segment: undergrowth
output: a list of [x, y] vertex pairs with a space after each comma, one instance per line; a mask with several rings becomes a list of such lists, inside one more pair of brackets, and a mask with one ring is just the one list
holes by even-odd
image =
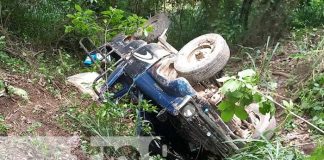
[[14, 73], [27, 74], [30, 72], [30, 69], [29, 65], [25, 62], [17, 58], [15, 58], [10, 56], [6, 53], [2, 51], [0, 51], [0, 66], [5, 69], [9, 71]]
[[12, 57], [6, 53], [3, 49], [4, 49], [6, 43], [5, 40], [5, 36], [0, 36], [0, 66], [4, 69], [11, 71], [11, 72], [24, 74], [29, 73], [30, 70], [28, 64], [22, 60], [18, 58]]
[[[266, 140], [266, 138], [262, 138], [264, 139], [256, 140], [252, 140], [242, 149], [241, 149], [239, 153], [235, 154], [229, 158], [226, 159], [229, 160], [248, 160], [252, 159], [257, 160], [262, 160], [266, 159], [273, 160], [303, 160], [307, 157], [295, 148], [291, 147], [286, 147], [282, 145], [280, 140], [278, 139], [271, 141]], [[242, 140], [245, 141], [250, 141], [248, 140]]]
[[[64, 128], [75, 131], [81, 131], [82, 142], [81, 147], [84, 152], [90, 155], [96, 155], [101, 151], [96, 147], [91, 146], [90, 143], [89, 137], [96, 136], [103, 138], [113, 136], [139, 136], [139, 126], [145, 135], [151, 132], [150, 123], [146, 121], [139, 117], [140, 112], [144, 111], [147, 112], [156, 112], [156, 107], [152, 105], [147, 101], [142, 101], [138, 104], [134, 104], [125, 99], [118, 103], [109, 99], [101, 104], [95, 103], [85, 108], [83, 108], [77, 105], [69, 107], [64, 109], [63, 114], [60, 118], [60, 123], [64, 125]], [[108, 148], [108, 150], [104, 150], [105, 155], [114, 156], [118, 157], [119, 151], [115, 151], [114, 149]]]
[[300, 100], [300, 109], [308, 115], [313, 123], [317, 125], [320, 128], [324, 128], [324, 78], [324, 73], [320, 73], [322, 74], [317, 75], [309, 82], [308, 86], [301, 91]]
[[81, 109], [77, 107], [71, 107], [67, 110], [66, 115], [69, 120], [71, 120], [72, 128], [76, 129], [80, 129], [88, 136], [132, 136], [136, 135], [136, 126], [139, 122], [143, 122], [138, 116], [140, 111], [152, 112], [156, 112], [156, 107], [152, 105], [145, 100], [138, 104], [134, 104], [127, 102], [117, 103], [109, 99], [108, 101], [101, 104], [97, 104], [95, 103], [85, 109]]
[[0, 114], [0, 136], [5, 136], [6, 135], [8, 130], [9, 130], [9, 127], [5, 122], [4, 116]]

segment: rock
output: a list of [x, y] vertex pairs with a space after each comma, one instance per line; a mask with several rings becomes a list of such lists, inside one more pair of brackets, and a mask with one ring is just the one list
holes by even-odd
[[[98, 73], [94, 72], [85, 72], [87, 73], [82, 73], [71, 76], [67, 78], [67, 82], [78, 88], [82, 93], [92, 95], [90, 96], [94, 99], [92, 100], [96, 100], [98, 97], [95, 93], [92, 87], [93, 83], [93, 82], [99, 75]], [[100, 82], [99, 83], [100, 85]]]
[[13, 95], [18, 96], [24, 100], [28, 101], [29, 100], [28, 93], [24, 90], [23, 89], [12, 86], [8, 86], [8, 93], [9, 95]]

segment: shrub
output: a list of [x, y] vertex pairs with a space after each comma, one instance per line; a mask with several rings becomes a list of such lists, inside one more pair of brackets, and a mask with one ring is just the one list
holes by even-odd
[[309, 84], [307, 88], [303, 90], [300, 97], [301, 99], [301, 103], [300, 108], [310, 116], [313, 123], [317, 125], [320, 128], [324, 128], [324, 79], [324, 72], [320, 74], [315, 76], [315, 77]]
[[324, 1], [320, 0], [310, 0], [302, 4], [297, 8], [294, 11], [291, 18], [292, 20], [292, 26], [297, 28], [312, 27], [317, 27], [323, 25], [324, 19]]
[[[100, 44], [109, 41], [111, 38], [120, 33], [123, 33], [127, 35], [135, 33], [138, 29], [138, 28], [143, 26], [146, 21], [145, 19], [134, 14], [128, 14], [122, 10], [110, 7], [109, 9], [98, 13], [92, 10], [88, 9], [82, 9], [80, 5], [75, 5], [76, 12], [72, 14], [68, 14], [67, 17], [69, 17], [71, 21], [71, 25], [65, 25], [65, 32], [69, 33], [73, 31], [78, 34], [82, 36], [88, 37], [96, 42]], [[148, 31], [144, 28], [144, 33]]]
[[95, 136], [127, 136], [136, 135], [136, 124], [142, 120], [138, 116], [139, 110], [150, 112], [155, 112], [156, 107], [150, 104], [146, 101], [142, 101], [140, 104], [136, 105], [128, 102], [116, 103], [110, 100], [108, 100], [102, 104], [94, 104], [83, 110], [82, 109], [71, 107], [67, 113], [68, 118], [69, 118], [76, 129], [80, 128], [86, 135]]
[[69, 9], [69, 7], [65, 1], [43, 0], [34, 1], [32, 0], [24, 1], [26, 0], [4, 0], [0, 2], [2, 7], [1, 17], [3, 24], [11, 31], [21, 38], [26, 39], [33, 42], [37, 44], [48, 45], [52, 43], [57, 41], [64, 33], [64, 22], [66, 13]]
[[259, 111], [263, 114], [270, 113], [273, 115], [275, 111], [275, 107], [273, 103], [268, 99], [272, 97], [266, 97], [257, 92], [257, 86], [258, 78], [255, 73], [252, 69], [248, 69], [238, 73], [238, 77], [224, 77], [217, 80], [220, 82], [224, 82], [224, 83], [220, 90], [224, 95], [224, 99], [218, 106], [218, 108], [221, 112], [221, 118], [227, 122], [231, 120], [235, 114], [239, 118], [243, 120], [247, 119], [249, 114], [245, 111], [245, 107], [249, 105], [254, 102], [254, 103], [258, 103], [259, 107]]

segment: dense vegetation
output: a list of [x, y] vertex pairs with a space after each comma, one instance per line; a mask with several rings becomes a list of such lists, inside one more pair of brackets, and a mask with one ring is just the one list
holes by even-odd
[[[215, 32], [221, 34], [229, 44], [233, 55], [229, 66], [226, 70], [227, 78], [223, 79], [224, 84], [222, 91], [227, 98], [221, 103], [222, 118], [227, 121], [231, 120], [234, 114], [244, 120], [247, 116], [243, 108], [252, 101], [259, 103], [263, 112], [270, 112], [275, 116], [275, 105], [272, 101], [277, 100], [285, 109], [286, 115], [278, 128], [277, 137], [272, 141], [262, 140], [256, 141], [252, 140], [241, 153], [229, 159], [304, 159], [308, 157], [296, 149], [282, 143], [279, 135], [284, 131], [290, 131], [296, 128], [292, 112], [301, 115], [321, 129], [324, 129], [324, 39], [324, 0], [300, 0], [296, 1], [282, 0], [133, 0], [0, 0], [0, 68], [13, 74], [26, 75], [35, 83], [41, 81], [45, 83], [44, 88], [56, 96], [62, 96], [62, 83], [67, 76], [87, 70], [94, 71], [98, 68], [84, 68], [80, 62], [85, 58], [77, 42], [83, 37], [89, 37], [98, 45], [108, 41], [118, 33], [133, 34], [140, 28], [141, 33], [144, 37], [155, 28], [145, 25], [146, 19], [159, 12], [166, 12], [171, 20], [171, 24], [168, 33], [168, 42], [179, 49], [190, 40], [205, 33]], [[146, 101], [139, 104], [131, 104], [126, 99], [117, 104], [110, 101], [103, 104], [93, 104], [84, 109], [80, 109], [80, 103], [74, 103], [62, 109], [58, 122], [68, 130], [81, 130], [85, 136], [92, 135], [108, 136], [113, 135], [135, 135], [137, 119], [136, 115], [139, 110], [154, 112], [156, 108]], [[270, 76], [279, 73], [272, 70], [274, 66], [290, 74], [279, 74], [288, 77], [283, 88], [285, 95], [277, 95], [276, 91], [279, 81]], [[323, 144], [319, 144], [323, 138], [323, 134], [312, 128], [311, 135], [318, 138], [317, 149], [311, 158], [315, 159], [323, 156]], [[0, 112], [0, 135], [4, 134], [9, 128]], [[288, 62], [281, 65], [271, 65], [275, 60], [285, 56], [292, 61], [292, 65]], [[4, 87], [4, 81], [0, 78], [0, 92]], [[252, 68], [239, 73], [237, 77], [232, 77], [237, 71]], [[241, 63], [239, 70], [235, 69], [235, 62]], [[95, 152], [85, 144], [85, 149], [89, 152]], [[236, 110], [230, 107], [240, 104]], [[81, 99], [89, 100], [85, 94]], [[143, 124], [149, 131], [150, 125]], [[296, 70], [292, 67], [301, 67]]]

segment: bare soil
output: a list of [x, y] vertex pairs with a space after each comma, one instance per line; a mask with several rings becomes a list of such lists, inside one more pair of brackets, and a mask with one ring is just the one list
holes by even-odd
[[[55, 96], [39, 84], [24, 76], [10, 74], [0, 69], [0, 78], [6, 81], [10, 85], [23, 89], [28, 93], [29, 101], [25, 101], [17, 96], [8, 96], [0, 97], [0, 114], [5, 117], [5, 124], [9, 126], [9, 130], [7, 132], [7, 136], [55, 136], [72, 137], [70, 136], [79, 137], [78, 133], [66, 129], [58, 120], [62, 113], [61, 110], [67, 107], [76, 101], [81, 102], [81, 106], [86, 106], [90, 102], [80, 99], [81, 95], [73, 86], [64, 85], [60, 86], [61, 94], [60, 96]], [[80, 159], [88, 159], [77, 144], [72, 153]]]
[[29, 98], [28, 102], [23, 100], [18, 97], [14, 97], [6, 96], [0, 98], [0, 113], [5, 117], [5, 121], [10, 127], [7, 135], [25, 135], [29, 126], [29, 130], [35, 128], [34, 134], [41, 136], [66, 136], [70, 134], [60, 128], [56, 121], [57, 113], [62, 105], [61, 100], [55, 97], [50, 93], [40, 86], [36, 84], [33, 84], [31, 80], [26, 78], [22, 76], [14, 75], [10, 75], [4, 72], [3, 76], [5, 81], [6, 81], [11, 85], [22, 89], [27, 91]]

